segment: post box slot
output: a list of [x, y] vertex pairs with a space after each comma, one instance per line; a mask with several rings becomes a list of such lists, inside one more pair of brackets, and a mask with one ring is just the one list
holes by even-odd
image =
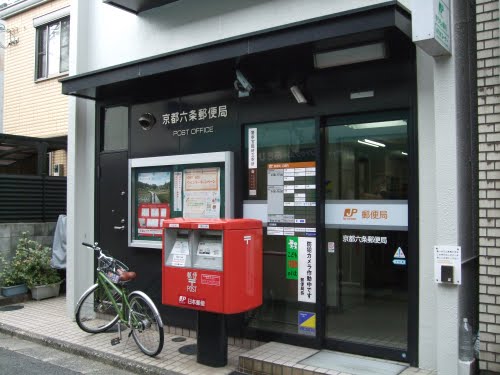
[[175, 230], [169, 231], [167, 235], [166, 234], [164, 238], [165, 258], [166, 260], [165, 265], [169, 266], [180, 267], [190, 267], [192, 263], [191, 254], [192, 254], [191, 249], [189, 238], [189, 234], [188, 230]]
[[193, 268], [202, 269], [207, 269], [219, 271], [223, 271], [223, 238], [222, 231], [197, 231], [192, 233], [193, 235], [193, 254]]

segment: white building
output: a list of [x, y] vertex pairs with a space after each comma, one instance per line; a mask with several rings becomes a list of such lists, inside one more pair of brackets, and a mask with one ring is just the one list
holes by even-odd
[[[164, 173], [166, 189], [160, 203], [168, 205], [169, 217], [187, 217], [195, 209], [184, 200], [187, 192], [173, 179], [195, 168], [216, 168], [221, 179], [234, 179], [232, 188], [217, 185], [214, 212], [221, 217], [243, 217], [259, 218], [264, 222], [264, 304], [259, 310], [228, 318], [230, 335], [318, 347], [407, 362], [412, 365], [452, 375], [459, 373], [458, 326], [465, 316], [477, 327], [477, 190], [472, 183], [477, 167], [474, 142], [478, 134], [474, 122], [474, 71], [467, 68], [474, 51], [474, 8], [462, 1], [414, 1], [385, 1], [381, 0], [191, 1], [79, 1], [71, 3], [70, 77], [63, 80], [63, 93], [74, 96], [70, 101], [68, 200], [68, 314], [72, 314], [77, 298], [93, 281], [93, 257], [79, 243], [95, 240], [140, 273], [139, 286], [161, 307], [162, 283], [161, 242], [145, 233], [158, 233], [158, 227], [142, 215], [138, 184], [142, 173]], [[301, 272], [308, 260], [287, 252], [287, 243], [294, 238], [314, 238], [316, 264], [301, 284]], [[194, 329], [196, 313], [163, 306], [161, 310], [173, 324]], [[304, 311], [316, 320], [315, 328], [303, 330], [297, 316]], [[230, 151], [234, 166], [213, 162], [211, 154]], [[207, 153], [207, 163], [194, 162], [198, 153]], [[182, 164], [170, 164], [173, 155], [184, 155]], [[299, 178], [301, 167], [310, 173]], [[296, 176], [286, 181], [275, 176]]]

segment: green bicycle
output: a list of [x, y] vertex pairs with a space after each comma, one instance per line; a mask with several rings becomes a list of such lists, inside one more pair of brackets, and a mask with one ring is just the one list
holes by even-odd
[[163, 349], [164, 339], [163, 323], [155, 305], [147, 295], [140, 291], [133, 291], [129, 294], [125, 285], [128, 281], [133, 280], [136, 276], [135, 272], [129, 272], [128, 267], [112, 257], [103, 253], [102, 249], [95, 244], [81, 243], [87, 247], [93, 249], [97, 254], [98, 263], [97, 272], [97, 282], [84, 292], [77, 304], [75, 314], [77, 324], [84, 331], [90, 333], [98, 333], [106, 331], [117, 324], [119, 337], [111, 340], [112, 345], [118, 344], [121, 340], [121, 325], [123, 324], [130, 329], [129, 337], [132, 336], [142, 352], [150, 356], [156, 356]]

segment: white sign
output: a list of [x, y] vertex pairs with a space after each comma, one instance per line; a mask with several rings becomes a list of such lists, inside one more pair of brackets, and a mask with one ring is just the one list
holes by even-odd
[[393, 259], [392, 263], [395, 265], [399, 265], [403, 266], [406, 265], [406, 257], [401, 247], [398, 247], [393, 257]]
[[171, 252], [172, 254], [176, 254], [189, 255], [189, 249], [188, 240], [184, 238], [178, 238], [173, 247]]
[[172, 262], [172, 266], [183, 267], [185, 266], [186, 262], [186, 255], [182, 254], [173, 254]]
[[257, 167], [257, 146], [258, 148], [257, 141], [257, 128], [249, 128], [248, 131], [248, 140], [249, 158], [248, 163], [249, 167], [247, 168], [252, 169], [258, 168]]
[[174, 211], [182, 211], [182, 187], [183, 173], [181, 172], [174, 172], [174, 184], [173, 188], [174, 198]]
[[434, 246], [434, 269], [435, 279], [437, 283], [441, 283], [445, 280], [441, 280], [442, 266], [449, 266], [453, 267], [453, 284], [461, 285], [461, 246]]
[[312, 237], [298, 237], [298, 301], [304, 302], [315, 303], [316, 301], [316, 238]]
[[394, 203], [390, 201], [379, 201], [382, 203], [363, 203], [358, 203], [343, 203], [327, 204], [325, 214], [326, 224], [331, 224], [340, 226], [347, 225], [355, 225], [408, 228], [408, 207], [407, 203]]
[[201, 168], [199, 169], [188, 169], [184, 171], [183, 179], [184, 190], [183, 205], [184, 209], [183, 214], [183, 218], [220, 218], [220, 168]]
[[222, 257], [222, 243], [218, 241], [200, 241], [199, 245], [198, 246], [197, 255], [200, 256], [218, 257]]
[[451, 54], [451, 23], [450, 0], [412, 0], [412, 40], [425, 52], [431, 56], [439, 56]]

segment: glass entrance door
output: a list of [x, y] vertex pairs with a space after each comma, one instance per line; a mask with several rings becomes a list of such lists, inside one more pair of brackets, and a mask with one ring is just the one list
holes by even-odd
[[325, 220], [326, 307], [325, 318], [325, 339], [328, 347], [361, 353], [392, 352], [399, 360], [405, 360], [408, 344], [408, 239], [408, 193], [409, 175], [407, 118], [404, 114], [390, 115], [378, 121], [373, 118], [333, 118], [328, 120], [324, 132]]

